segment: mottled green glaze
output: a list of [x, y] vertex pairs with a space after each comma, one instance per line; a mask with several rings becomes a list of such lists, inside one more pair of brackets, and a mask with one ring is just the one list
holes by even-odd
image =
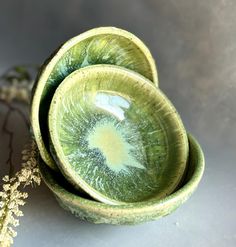
[[122, 205], [117, 206], [109, 205], [95, 201], [93, 199], [82, 197], [79, 193], [74, 191], [71, 187], [64, 183], [60, 176], [45, 165], [43, 161], [39, 162], [39, 166], [43, 179], [47, 185], [54, 194], [62, 207], [82, 219], [95, 223], [120, 224], [136, 224], [158, 219], [171, 213], [187, 200], [190, 197], [197, 187], [202, 177], [204, 169], [204, 157], [201, 148], [194, 138], [190, 135], [188, 135], [189, 139], [190, 153], [187, 173], [183, 182], [175, 192], [161, 200], [154, 200], [145, 202]]
[[189, 152], [187, 135], [181, 120], [174, 107], [164, 94], [150, 83], [142, 75], [115, 65], [93, 65], [76, 71], [67, 76], [57, 89], [53, 97], [49, 113], [49, 128], [52, 145], [53, 153], [63, 174], [74, 185], [81, 188], [93, 197], [102, 202], [113, 204], [117, 204], [142, 201], [155, 198], [162, 198], [172, 192], [178, 185], [184, 173]]
[[49, 153], [48, 144], [48, 135], [47, 118], [49, 106], [53, 95], [58, 85], [62, 82], [64, 78], [77, 69], [90, 65], [99, 64], [112, 64], [127, 68], [137, 72], [144, 76], [158, 86], [158, 81], [155, 63], [147, 47], [137, 37], [126, 31], [112, 27], [105, 27], [90, 30], [68, 41], [53, 54], [46, 62], [38, 76], [34, 87], [32, 100], [31, 117], [32, 124], [34, 135], [42, 157], [45, 162], [53, 169], [57, 169], [54, 162]]

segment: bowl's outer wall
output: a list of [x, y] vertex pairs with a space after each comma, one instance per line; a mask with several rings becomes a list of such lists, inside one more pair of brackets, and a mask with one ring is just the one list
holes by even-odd
[[200, 146], [194, 138], [190, 135], [188, 135], [190, 147], [189, 165], [185, 180], [182, 187], [172, 194], [161, 200], [136, 203], [119, 206], [114, 206], [105, 204], [91, 200], [86, 199], [67, 191], [56, 182], [50, 169], [41, 160], [40, 165], [40, 169], [43, 179], [48, 187], [54, 194], [59, 203], [62, 207], [81, 219], [96, 223], [119, 224], [137, 224], [157, 219], [167, 215], [174, 211], [190, 197], [197, 187], [203, 174], [204, 168], [204, 156]]

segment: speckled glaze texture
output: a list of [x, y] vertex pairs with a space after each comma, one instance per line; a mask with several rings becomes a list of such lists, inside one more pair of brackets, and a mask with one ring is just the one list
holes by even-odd
[[84, 220], [99, 224], [99, 223], [114, 224], [137, 224], [157, 219], [167, 215], [174, 211], [190, 197], [197, 187], [203, 174], [204, 168], [204, 157], [201, 148], [195, 139], [190, 135], [188, 135], [190, 150], [188, 168], [185, 178], [177, 190], [170, 195], [161, 200], [154, 200], [146, 202], [136, 203], [132, 203], [125, 205], [121, 205], [117, 206], [109, 205], [95, 201], [93, 199], [82, 197], [79, 193], [74, 191], [70, 186], [64, 184], [58, 177], [54, 171], [47, 167], [44, 162], [40, 158], [40, 165], [39, 165], [42, 176], [46, 184], [53, 193], [61, 206], [76, 216]]
[[73, 38], [67, 42], [52, 54], [52, 56], [46, 61], [39, 74], [34, 87], [33, 92], [31, 108], [31, 119], [34, 135], [42, 157], [46, 164], [56, 170], [57, 168], [49, 152], [48, 132], [47, 121], [45, 121], [47, 118], [49, 107], [52, 97], [58, 85], [62, 82], [64, 78], [77, 69], [96, 64], [111, 64], [120, 66], [137, 72], [146, 77], [158, 87], [158, 82], [156, 66], [151, 54], [142, 41], [132, 34], [126, 31], [112, 27], [103, 27], [90, 30]]
[[182, 122], [175, 108], [163, 93], [155, 88], [147, 79], [135, 72], [112, 65], [92, 65], [78, 70], [70, 74], [57, 89], [53, 97], [49, 113], [49, 127], [54, 155], [63, 174], [75, 186], [80, 187], [93, 197], [102, 202], [112, 204], [118, 204], [150, 200], [154, 198], [162, 198], [174, 191], [180, 182], [185, 171], [189, 151], [187, 135]]

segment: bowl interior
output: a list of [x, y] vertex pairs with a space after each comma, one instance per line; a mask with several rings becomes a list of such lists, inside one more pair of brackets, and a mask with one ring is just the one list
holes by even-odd
[[134, 72], [116, 66], [104, 65], [96, 65], [77, 70], [71, 74], [60, 84], [53, 97], [49, 113], [49, 130], [55, 157], [64, 175], [75, 185], [79, 186], [93, 197], [103, 202], [117, 204], [135, 202], [156, 198], [160, 198], [172, 192], [178, 185], [184, 173], [188, 154], [188, 142], [186, 133], [181, 120], [174, 107], [167, 99], [164, 94], [149, 83], [145, 78]]

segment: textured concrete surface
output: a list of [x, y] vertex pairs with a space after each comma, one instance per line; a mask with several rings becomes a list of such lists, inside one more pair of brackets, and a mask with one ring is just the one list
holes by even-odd
[[[158, 221], [131, 227], [117, 227], [106, 225], [94, 225], [80, 221], [61, 209], [45, 186], [32, 190], [27, 204], [24, 208], [25, 215], [21, 220], [14, 246], [130, 246], [216, 246], [236, 246], [236, 179], [235, 151], [236, 143], [236, 34], [236, 4], [234, 0], [208, 0], [204, 1], [186, 0], [158, 0], [80, 1], [76, 0], [62, 1], [33, 1], [28, 0], [16, 1], [10, 0], [6, 1], [0, 0], [0, 73], [14, 64], [40, 63], [60, 44], [76, 34], [93, 27], [111, 25], [127, 29], [142, 38], [150, 48], [156, 60], [159, 71], [160, 86], [173, 102], [180, 113], [187, 129], [195, 135], [202, 145], [206, 156], [206, 171], [200, 187], [191, 199], [175, 213]], [[24, 126], [13, 120], [10, 127], [16, 131], [15, 145], [15, 160], [19, 160], [19, 150], [27, 137]], [[0, 145], [1, 175], [8, 169], [4, 165], [8, 150], [6, 146], [7, 138], [1, 131]], [[3, 123], [5, 108], [0, 107], [0, 124]]]

